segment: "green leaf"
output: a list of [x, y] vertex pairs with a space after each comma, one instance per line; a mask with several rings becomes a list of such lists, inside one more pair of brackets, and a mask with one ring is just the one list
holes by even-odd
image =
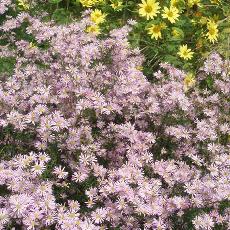
[[57, 4], [61, 2], [63, 0], [49, 0], [49, 2], [53, 4]]
[[0, 73], [7, 73], [11, 74], [13, 70], [15, 62], [15, 59], [10, 57], [3, 57], [1, 58], [0, 59]]
[[222, 6], [224, 7], [222, 8], [224, 16], [229, 16], [230, 14], [230, 9], [229, 5], [224, 5], [226, 6]]
[[59, 8], [61, 9], [56, 9], [52, 15], [52, 19], [56, 21], [57, 23], [61, 24], [65, 24], [70, 22], [70, 15], [69, 11], [68, 11], [63, 8]]
[[181, 65], [181, 63], [178, 59], [178, 57], [171, 55], [165, 55], [163, 59], [163, 61], [167, 62], [176, 66], [179, 65]]
[[214, 81], [212, 77], [210, 76], [208, 76], [206, 80], [207, 86], [210, 88], [212, 88], [214, 83]]

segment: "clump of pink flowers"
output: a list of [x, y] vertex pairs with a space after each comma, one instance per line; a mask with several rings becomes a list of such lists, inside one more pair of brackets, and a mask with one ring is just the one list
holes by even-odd
[[[7, 191], [0, 199], [0, 228], [4, 229], [8, 226], [20, 226], [24, 229], [36, 229], [51, 228], [63, 230], [74, 229], [176, 229], [176, 223], [188, 230], [188, 224], [185, 217], [192, 210], [196, 210], [196, 214], [190, 222], [195, 229], [211, 229], [218, 225], [230, 229], [230, 210], [228, 206], [221, 210], [223, 203], [229, 202], [230, 194], [229, 95], [230, 91], [229, 62], [223, 60], [216, 52], [209, 57], [193, 80], [193, 84], [188, 83], [188, 74], [166, 63], [161, 64], [160, 70], [154, 74], [154, 83], [150, 83], [139, 69], [144, 60], [139, 49], [131, 49], [127, 37], [131, 29], [128, 25], [116, 30], [111, 31], [107, 38], [99, 38], [84, 31], [90, 22], [86, 15], [80, 22], [58, 26], [51, 22], [43, 22], [39, 17], [35, 18], [25, 13], [21, 13], [15, 18], [7, 19], [1, 27], [14, 49], [10, 46], [0, 46], [1, 56], [12, 56], [16, 59], [12, 75], [1, 74], [0, 95], [0, 123], [2, 131], [11, 126], [15, 133], [29, 133], [33, 137], [23, 142], [23, 147], [28, 150], [26, 154], [18, 153], [10, 159], [2, 159], [0, 166], [0, 185]], [[28, 24], [24, 32], [33, 37], [34, 41], [18, 40], [14, 36], [14, 29], [19, 28], [23, 22]], [[211, 77], [212, 84], [205, 83]]]

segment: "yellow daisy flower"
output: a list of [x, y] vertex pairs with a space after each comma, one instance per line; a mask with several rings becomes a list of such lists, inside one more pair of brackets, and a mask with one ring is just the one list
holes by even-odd
[[196, 81], [194, 75], [191, 73], [189, 73], [184, 79], [184, 90], [186, 91], [195, 85]]
[[171, 6], [170, 8], [166, 7], [164, 7], [164, 11], [163, 12], [162, 17], [168, 19], [171, 23], [175, 23], [179, 16], [179, 10], [175, 7]]
[[97, 25], [90, 25], [92, 26], [88, 26], [86, 29], [86, 32], [91, 33], [96, 35], [100, 34], [100, 27]]
[[35, 45], [32, 41], [31, 43], [30, 41], [29, 46], [30, 49], [37, 48], [36, 43]]
[[89, 8], [93, 6], [97, 3], [97, 0], [80, 0], [80, 2], [84, 7], [88, 7]]
[[154, 24], [150, 25], [152, 26], [148, 28], [148, 34], [151, 35], [152, 40], [154, 37], [157, 41], [159, 39], [157, 38], [162, 38], [161, 30], [165, 28], [166, 28], [165, 24], [161, 23], [163, 24], [157, 24], [159, 25]]
[[123, 2], [119, 0], [117, 1], [111, 1], [113, 2], [109, 5], [116, 11], [121, 11], [122, 10], [122, 6]]
[[143, 66], [136, 66], [136, 69], [142, 71], [143, 70]]
[[220, 0], [211, 0], [211, 3], [214, 4], [218, 4], [222, 1]]
[[201, 1], [202, 0], [188, 0], [188, 5], [191, 9], [194, 5], [195, 6], [201, 7], [202, 6]]
[[170, 6], [175, 7], [177, 7], [179, 2], [179, 0], [170, 0]]
[[172, 33], [173, 37], [178, 38], [180, 37], [180, 34], [178, 30], [174, 29], [173, 28]]
[[174, 27], [172, 29], [172, 33], [171, 31], [173, 38], [178, 39], [182, 39], [184, 36], [184, 34], [182, 30], [178, 28]]
[[186, 60], [188, 60], [192, 58], [194, 53], [192, 50], [187, 47], [187, 43], [186, 45], [181, 45], [179, 48], [179, 52], [177, 54], [182, 58]]
[[104, 22], [105, 20], [106, 14], [102, 13], [101, 10], [95, 9], [95, 10], [91, 12], [90, 17], [93, 23], [94, 22], [95, 24], [99, 24]]
[[213, 43], [216, 41], [217, 41], [218, 33], [217, 24], [215, 22], [211, 21], [207, 23], [208, 33], [205, 35], [207, 36], [209, 41]]
[[203, 25], [207, 24], [208, 20], [208, 19], [209, 18], [202, 16], [199, 21], [199, 23]]
[[18, 6], [20, 7], [24, 10], [28, 10], [30, 7], [30, 5], [27, 0], [18, 0]]
[[139, 7], [139, 15], [142, 17], [146, 17], [147, 19], [148, 20], [153, 18], [158, 15], [156, 14], [159, 13], [159, 9], [160, 9], [159, 3], [154, 0], [142, 0], [142, 2], [143, 3], [139, 4], [140, 9]]

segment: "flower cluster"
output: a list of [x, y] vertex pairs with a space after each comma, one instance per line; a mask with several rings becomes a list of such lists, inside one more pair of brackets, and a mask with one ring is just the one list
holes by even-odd
[[[230, 150], [229, 139], [230, 129], [228, 113], [229, 109], [228, 101], [230, 85], [229, 71], [230, 63], [223, 60], [216, 52], [210, 56], [196, 75], [182, 71], [167, 63], [162, 63], [159, 70], [153, 74], [154, 81], [150, 82], [140, 70], [144, 60], [139, 49], [132, 49], [127, 37], [132, 28], [128, 25], [111, 31], [107, 38], [98, 38], [96, 34], [87, 32], [87, 28], [92, 25], [91, 18], [95, 19], [95, 23], [103, 23], [104, 17], [99, 10], [90, 15], [86, 13], [82, 20], [65, 26], [43, 21], [26, 13], [21, 13], [15, 18], [8, 18], [1, 27], [10, 45], [0, 47], [2, 56], [14, 48], [13, 57], [15, 61], [12, 73], [1, 73], [0, 96], [0, 122], [4, 143], [10, 143], [20, 135], [30, 134], [30, 138], [16, 143], [17, 151], [6, 159], [2, 156], [0, 168], [0, 189], [6, 192], [1, 196], [0, 223], [1, 228], [11, 227], [29, 229], [55, 228], [61, 230], [80, 229], [172, 229], [181, 224], [189, 229], [187, 217], [192, 210], [195, 215], [191, 221], [195, 229], [210, 229], [220, 224], [225, 229], [230, 228], [230, 211], [229, 207], [230, 191]], [[33, 40], [18, 39], [13, 32], [17, 29], [23, 30]], [[188, 56], [191, 52], [185, 45], [180, 52]]]
[[[109, 28], [119, 27], [123, 25], [131, 18], [135, 19], [136, 23], [135, 28], [131, 35], [130, 40], [133, 45], [141, 47], [147, 59], [148, 65], [154, 66], [156, 61], [168, 62], [177, 66], [181, 67], [185, 65], [193, 66], [199, 69], [200, 65], [196, 62], [196, 57], [203, 56], [215, 46], [216, 46], [220, 39], [220, 34], [225, 27], [230, 28], [227, 23], [229, 16], [227, 9], [228, 5], [224, 0], [217, 1], [209, 0], [167, 0], [163, 1], [153, 0], [130, 1], [126, 2], [122, 0], [80, 0], [81, 4], [72, 6], [73, 10], [76, 6], [80, 10], [88, 9], [93, 14], [97, 13], [98, 22], [103, 20], [103, 23], [89, 27], [87, 31], [98, 35], [102, 32], [107, 32]], [[181, 48], [186, 54], [181, 54]], [[94, 16], [92, 21], [96, 22]]]
[[10, 0], [4, 0], [0, 2], [0, 15], [4, 14], [12, 4], [12, 1]]

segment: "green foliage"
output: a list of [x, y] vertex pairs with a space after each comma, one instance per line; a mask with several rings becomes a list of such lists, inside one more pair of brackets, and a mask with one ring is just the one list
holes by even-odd
[[61, 2], [63, 0], [49, 0], [49, 2], [53, 4], [57, 4]]
[[15, 63], [15, 59], [11, 57], [0, 57], [0, 73], [5, 73], [12, 74]]
[[0, 159], [8, 160], [12, 158], [14, 155], [19, 154], [26, 154], [30, 151], [33, 150], [33, 147], [27, 143], [31, 143], [31, 140], [34, 139], [34, 134], [27, 131], [22, 132], [16, 131], [12, 126], [8, 126], [6, 127], [1, 129], [0, 132]]
[[70, 16], [69, 10], [68, 12], [67, 10], [63, 8], [58, 8], [60, 9], [57, 9], [53, 12], [52, 17], [53, 20], [59, 24], [65, 24], [70, 22], [71, 21]]

